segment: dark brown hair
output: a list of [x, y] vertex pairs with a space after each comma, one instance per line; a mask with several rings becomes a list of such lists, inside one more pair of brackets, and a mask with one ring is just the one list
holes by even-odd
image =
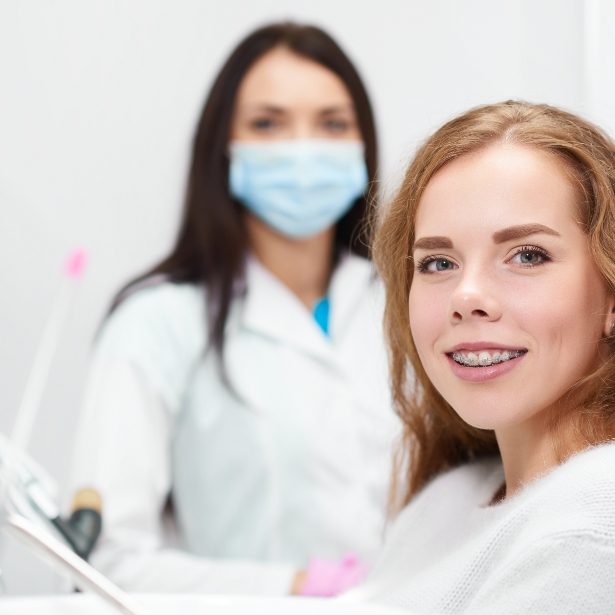
[[[423, 192], [434, 174], [450, 161], [498, 142], [518, 144], [538, 149], [556, 157], [564, 165], [579, 194], [579, 215], [597, 266], [610, 290], [615, 292], [615, 145], [602, 131], [577, 116], [547, 105], [508, 101], [473, 109], [447, 123], [432, 135], [419, 150], [407, 170], [400, 189], [378, 225], [374, 245], [374, 256], [386, 287], [385, 327], [390, 350], [392, 389], [395, 405], [404, 427], [403, 442], [397, 462], [405, 469], [405, 482], [397, 484], [392, 497], [394, 505], [406, 504], [415, 493], [440, 472], [475, 458], [499, 454], [493, 431], [477, 429], [465, 423], [432, 385], [420, 362], [409, 325], [408, 302], [414, 268], [411, 260], [416, 215]], [[615, 437], [615, 360], [612, 352], [598, 371], [589, 375], [569, 392], [577, 405], [573, 416], [557, 417], [552, 425], [553, 431], [564, 427], [563, 421], [571, 418], [576, 435], [589, 445]], [[556, 453], [561, 459], [568, 453], [562, 446]], [[613, 346], [612, 336], [606, 342]]]
[[[273, 48], [284, 47], [331, 70], [344, 82], [354, 103], [358, 123], [365, 146], [365, 154], [370, 184], [375, 180], [377, 148], [374, 119], [370, 103], [362, 81], [350, 60], [330, 36], [317, 27], [286, 22], [259, 28], [238, 44], [219, 72], [207, 97], [194, 138], [182, 219], [175, 244], [169, 255], [152, 268], [131, 282], [116, 296], [112, 310], [133, 290], [149, 279], [160, 276], [171, 282], [190, 282], [202, 284], [206, 293], [208, 338], [210, 345], [222, 360], [226, 322], [232, 301], [242, 287], [244, 265], [248, 244], [241, 213], [241, 205], [232, 199], [229, 193], [227, 148], [236, 93], [244, 76], [254, 62]], [[368, 208], [367, 198], [362, 196], [337, 224], [335, 236], [336, 252], [347, 250], [364, 257], [368, 257], [368, 249], [360, 233]]]

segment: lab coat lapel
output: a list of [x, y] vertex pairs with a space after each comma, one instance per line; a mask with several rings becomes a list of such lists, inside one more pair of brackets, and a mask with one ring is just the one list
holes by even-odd
[[[379, 301], [377, 289], [378, 282], [373, 265], [365, 259], [351, 254], [347, 254], [342, 256], [331, 281], [329, 289], [329, 295], [331, 303], [330, 323], [330, 329], [338, 343], [342, 343], [344, 337], [347, 333], [357, 305], [363, 301], [365, 293], [369, 292], [371, 298], [375, 301]], [[374, 309], [378, 309], [375, 304]]]
[[274, 276], [252, 257], [247, 261], [246, 272], [247, 289], [242, 311], [242, 325], [246, 328], [282, 343], [292, 345], [324, 361], [333, 362], [335, 358], [333, 348], [308, 309]]

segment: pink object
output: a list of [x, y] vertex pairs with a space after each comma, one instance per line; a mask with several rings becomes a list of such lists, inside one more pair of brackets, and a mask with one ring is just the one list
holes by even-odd
[[81, 248], [77, 248], [70, 253], [65, 263], [65, 267], [64, 269], [67, 276], [74, 279], [81, 277], [87, 262], [87, 252]]
[[306, 579], [300, 593], [304, 596], [334, 596], [362, 582], [368, 574], [368, 568], [353, 554], [348, 554], [342, 560], [335, 562], [315, 558], [311, 559], [307, 570]]

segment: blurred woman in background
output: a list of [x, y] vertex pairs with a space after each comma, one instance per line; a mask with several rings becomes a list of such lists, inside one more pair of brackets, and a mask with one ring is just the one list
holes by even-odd
[[[175, 246], [164, 260], [120, 291], [97, 342], [74, 459], [74, 486], [90, 485], [102, 493], [104, 530], [91, 562], [119, 584], [129, 590], [332, 595], [357, 582], [379, 544], [384, 519], [392, 443], [397, 427], [387, 389], [387, 368], [381, 328], [383, 300], [361, 231], [377, 166], [374, 120], [365, 88], [349, 59], [326, 33], [315, 27], [284, 23], [257, 29], [237, 46], [216, 78], [203, 109], [194, 141], [183, 216]], [[178, 533], [179, 549], [167, 546], [163, 522], [169, 503]]]

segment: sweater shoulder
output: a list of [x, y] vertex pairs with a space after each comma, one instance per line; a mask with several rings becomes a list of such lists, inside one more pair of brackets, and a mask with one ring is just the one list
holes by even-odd
[[542, 499], [548, 506], [563, 530], [572, 525], [582, 531], [596, 531], [609, 536], [615, 541], [615, 472], [615, 442], [611, 442], [594, 446], [571, 457], [544, 479]]

